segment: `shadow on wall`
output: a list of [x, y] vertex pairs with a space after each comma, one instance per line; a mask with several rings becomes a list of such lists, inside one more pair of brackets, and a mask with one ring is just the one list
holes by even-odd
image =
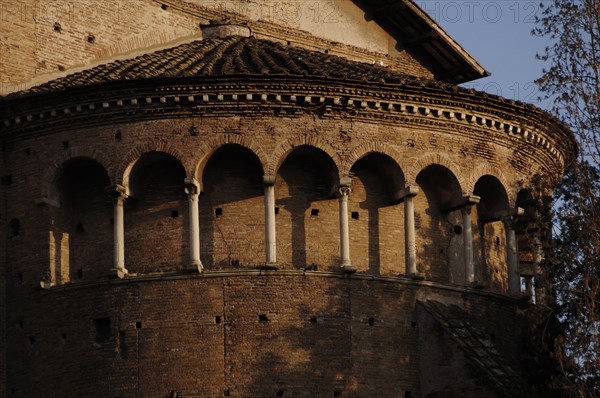
[[[342, 280], [325, 284], [317, 279], [308, 279], [285, 289], [266, 280], [261, 292], [262, 301], [248, 303], [242, 312], [234, 308], [235, 318], [226, 318], [226, 340], [231, 343], [226, 355], [226, 396], [249, 397], [367, 397], [386, 396], [403, 397], [417, 390], [417, 352], [418, 331], [413, 312], [398, 311], [397, 308], [411, 308], [414, 301], [413, 292], [406, 289], [391, 289], [381, 295], [379, 284], [354, 280]], [[257, 347], [251, 351], [247, 347]]]
[[264, 262], [264, 204], [263, 173], [260, 161], [252, 151], [239, 145], [228, 144], [215, 151], [206, 164], [203, 174], [203, 192], [200, 199], [201, 255], [204, 266], [208, 269], [249, 266], [254, 267]]
[[304, 145], [295, 148], [285, 159], [278, 171], [275, 189], [276, 195], [276, 206], [280, 207], [277, 217], [278, 263], [299, 269], [316, 263], [322, 269], [336, 269], [339, 265], [339, 210], [336, 195], [339, 184], [337, 168], [330, 156], [318, 148]]
[[[417, 238], [417, 254], [420, 272], [425, 274], [426, 279], [447, 283], [458, 276], [463, 266], [462, 239], [462, 228], [456, 228], [462, 225], [460, 210], [455, 210], [462, 202], [462, 192], [459, 182], [450, 170], [440, 165], [430, 165], [419, 173], [416, 180], [422, 193], [415, 197], [415, 212], [420, 217], [415, 217]], [[453, 281], [461, 284], [465, 281]]]
[[142, 155], [132, 169], [130, 177], [130, 196], [125, 202], [125, 264], [130, 273], [166, 272], [182, 268], [188, 257], [188, 228], [187, 221], [188, 207], [184, 189], [185, 170], [179, 161], [171, 155], [161, 152], [149, 152]]

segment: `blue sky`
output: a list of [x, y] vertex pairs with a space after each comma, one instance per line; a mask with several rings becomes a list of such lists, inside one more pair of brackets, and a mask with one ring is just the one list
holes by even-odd
[[543, 63], [535, 58], [536, 53], [541, 53], [549, 43], [545, 38], [538, 38], [531, 35], [531, 31], [535, 26], [535, 15], [540, 13], [540, 1], [518, 0], [482, 1], [414, 0], [418, 5], [432, 16], [448, 33], [490, 72], [492, 76], [464, 85], [506, 97], [534, 104], [542, 108], [547, 108], [546, 104], [538, 102], [536, 98], [540, 95], [533, 81], [542, 75]]

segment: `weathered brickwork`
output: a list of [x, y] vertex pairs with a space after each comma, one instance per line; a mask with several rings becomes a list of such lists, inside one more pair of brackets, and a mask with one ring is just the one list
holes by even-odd
[[[520, 275], [531, 277], [535, 264], [527, 223], [535, 216], [531, 183], [537, 173], [559, 178], [573, 156], [573, 138], [566, 128], [539, 109], [432, 80], [438, 59], [409, 54], [410, 42], [377, 54], [359, 45], [331, 42], [330, 32], [297, 30], [304, 25], [280, 26], [258, 18], [238, 30], [257, 37], [209, 39], [94, 69], [0, 99], [1, 184], [0, 282], [0, 397], [327, 397], [498, 397], [509, 395], [493, 377], [485, 378], [476, 363], [486, 363], [492, 350], [508, 364], [501, 375], [519, 375], [518, 349], [523, 337], [518, 327], [522, 298]], [[12, 69], [8, 83], [25, 83], [61, 68], [75, 68], [123, 53], [183, 40], [212, 14], [222, 18], [226, 13], [184, 0], [107, 1], [96, 7], [74, 1], [71, 12], [53, 16], [45, 7], [64, 6], [64, 2], [25, 2], [18, 7], [28, 9], [16, 23], [13, 3], [2, 9], [11, 21], [0, 28], [10, 55], [0, 63], [3, 80]], [[483, 349], [468, 351], [440, 318], [458, 309], [460, 324], [478, 332]], [[470, 60], [437, 35], [423, 35], [423, 41], [434, 37], [452, 59]], [[483, 74], [474, 60], [470, 67], [445, 81]], [[348, 15], [365, 19], [365, 10], [346, 0]], [[395, 41], [377, 26], [377, 49]], [[433, 29], [430, 21], [418, 20], [418, 29]], [[529, 266], [519, 268], [516, 258], [527, 259]], [[418, 14], [398, 14], [396, 22]], [[361, 64], [331, 54], [371, 62]]]
[[[27, 287], [12, 286], [9, 304], [12, 308], [8, 331], [9, 383], [10, 397], [51, 397], [67, 393], [74, 396], [166, 396], [172, 391], [191, 397], [254, 397], [277, 396], [277, 391], [284, 391], [285, 396], [332, 396], [336, 390], [343, 396], [403, 396], [407, 390], [420, 397], [420, 356], [427, 348], [419, 345], [421, 323], [417, 319], [415, 300], [433, 296], [460, 303], [465, 292], [452, 292], [400, 282], [333, 277], [317, 272], [282, 274], [276, 272], [247, 274], [147, 280], [130, 283], [112, 282], [92, 288], [77, 288], [75, 284], [51, 292], [33, 291]], [[489, 333], [494, 333], [497, 341], [510, 340], [502, 348], [513, 356], [515, 347], [508, 329], [494, 323], [492, 313], [506, 307], [505, 320], [515, 319], [510, 300], [475, 293], [477, 299], [477, 311]], [[33, 314], [38, 312], [68, 315], [63, 317], [38, 317]], [[36, 374], [36, 383], [31, 383], [29, 377]]]

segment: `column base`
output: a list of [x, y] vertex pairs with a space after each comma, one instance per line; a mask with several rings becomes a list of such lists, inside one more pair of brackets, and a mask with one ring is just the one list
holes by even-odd
[[424, 274], [418, 272], [414, 272], [414, 273], [407, 274], [406, 276], [411, 279], [419, 281], [424, 280], [425, 278]]
[[44, 289], [46, 290], [51, 288], [55, 286], [55, 283], [45, 280], [41, 280], [40, 283], [40, 288]]
[[259, 270], [279, 270], [279, 268], [277, 264], [275, 263], [267, 263], [258, 267]]
[[341, 268], [343, 273], [349, 275], [351, 275], [357, 272], [357, 268], [351, 265], [342, 265]]
[[187, 271], [191, 273], [202, 273], [204, 269], [203, 265], [199, 260], [198, 262], [194, 261], [191, 263], [190, 263], [186, 270]]
[[476, 289], [484, 289], [488, 287], [484, 282], [475, 280], [469, 283], [468, 286], [469, 287]]
[[113, 268], [115, 269], [111, 269], [111, 271], [110, 276], [114, 278], [120, 279], [124, 279], [127, 275], [128, 273], [127, 269], [123, 268]]

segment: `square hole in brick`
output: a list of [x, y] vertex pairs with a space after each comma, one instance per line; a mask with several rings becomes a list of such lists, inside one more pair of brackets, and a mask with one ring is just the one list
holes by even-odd
[[342, 396], [342, 391], [338, 389], [336, 389], [335, 391], [334, 389], [333, 395], [334, 397], [338, 397]]
[[319, 321], [318, 320], [316, 316], [311, 316], [310, 318], [310, 322], [314, 324], [315, 324]]
[[275, 212], [276, 216], [278, 213], [279, 215], [280, 209], [279, 207], [275, 207]]
[[311, 216], [313, 217], [317, 217], [319, 214], [319, 209], [314, 208], [312, 209], [311, 210]]
[[98, 343], [103, 343], [108, 341], [110, 337], [110, 329], [111, 327], [110, 322], [110, 318], [98, 318], [93, 320], [93, 324], [95, 329], [95, 341]]
[[136, 329], [141, 329], [142, 327], [142, 322], [140, 321], [136, 321], [135, 325]]
[[62, 144], [63, 149], [68, 149], [70, 144], [69, 145], [69, 141], [63, 141]]
[[412, 394], [411, 391], [405, 391], [404, 397], [407, 398], [412, 398]]
[[179, 213], [178, 210], [172, 210], [171, 213], [171, 218], [177, 218], [179, 217]]
[[215, 324], [221, 324], [222, 318], [221, 320], [221, 316], [215, 316]]
[[77, 268], [77, 275], [78, 279], [83, 279], [83, 269], [79, 268], [78, 270]]
[[358, 220], [359, 218], [359, 212], [355, 211], [354, 210], [351, 214], [351, 218], [355, 220]]
[[227, 397], [230, 396], [230, 392], [229, 390], [225, 390], [223, 394], [223, 396]]
[[215, 216], [218, 217], [222, 216], [223, 214], [223, 209], [221, 208], [215, 208]]
[[76, 231], [79, 233], [83, 233], [84, 231], [84, 227], [82, 223], [78, 223], [76, 226]]
[[369, 317], [368, 319], [368, 323], [370, 326], [374, 326], [375, 322], [375, 318], [373, 317]]
[[263, 324], [269, 323], [269, 319], [266, 314], [259, 314], [258, 316], [260, 324], [261, 323], [265, 323]]
[[283, 397], [284, 395], [284, 390], [278, 390], [276, 394], [277, 397]]

